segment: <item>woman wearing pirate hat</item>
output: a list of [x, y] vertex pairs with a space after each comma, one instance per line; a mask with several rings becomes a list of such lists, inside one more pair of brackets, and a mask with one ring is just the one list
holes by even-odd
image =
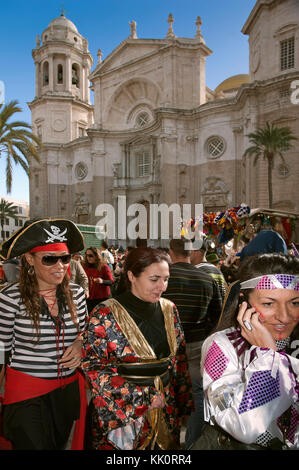
[[83, 437], [83, 428], [78, 425], [84, 422], [85, 399], [84, 380], [77, 369], [81, 361], [81, 333], [85, 325], [86, 309], [85, 295], [82, 288], [69, 282], [68, 272], [71, 254], [84, 248], [83, 236], [73, 222], [61, 219], [45, 219], [26, 222], [24, 226], [2, 245], [2, 254], [6, 259], [21, 256], [21, 264], [19, 282], [7, 286], [0, 293], [0, 342], [5, 354], [5, 379], [3, 421], [4, 436], [11, 441], [14, 450], [52, 450], [65, 448], [73, 423], [77, 420], [72, 449], [82, 449]]
[[248, 258], [240, 267], [239, 280], [231, 285], [218, 327], [214, 333], [203, 343], [201, 368], [205, 395], [205, 416], [206, 424], [202, 435], [192, 449], [257, 449], [298, 449], [298, 389], [299, 357], [298, 342], [299, 301], [299, 259], [289, 255], [279, 254], [264, 254]]

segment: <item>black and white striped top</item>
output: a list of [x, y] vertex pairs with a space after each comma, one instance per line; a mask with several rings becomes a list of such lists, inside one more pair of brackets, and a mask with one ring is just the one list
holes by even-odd
[[[57, 379], [58, 375], [58, 368], [57, 357], [61, 357], [63, 353], [63, 337], [62, 332], [59, 336], [59, 352], [56, 344], [54, 324], [49, 315], [41, 314], [40, 321], [39, 342], [37, 338], [36, 330], [31, 320], [26, 314], [26, 309], [24, 303], [20, 300], [19, 284], [15, 283], [3, 288], [0, 294], [0, 360], [1, 358], [1, 349], [3, 359], [3, 348], [6, 353], [10, 351], [10, 356], [8, 364], [11, 368], [35, 377], [50, 379]], [[77, 309], [78, 322], [79, 332], [83, 331], [87, 312], [84, 291], [80, 286], [70, 283], [70, 287], [73, 295], [73, 299]], [[64, 317], [64, 347], [65, 349], [75, 341], [78, 335], [78, 330], [72, 320], [67, 305]], [[63, 374], [64, 377], [72, 375], [74, 370], [65, 368]]]

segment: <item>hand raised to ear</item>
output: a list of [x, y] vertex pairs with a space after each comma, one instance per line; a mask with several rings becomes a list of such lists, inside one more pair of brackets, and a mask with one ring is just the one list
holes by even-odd
[[259, 320], [260, 313], [256, 312], [254, 307], [248, 307], [248, 303], [244, 301], [240, 306], [237, 318], [239, 324], [241, 328], [241, 334], [251, 345], [255, 345], [262, 348], [268, 348], [272, 349], [276, 352], [276, 344], [274, 339], [271, 334]]

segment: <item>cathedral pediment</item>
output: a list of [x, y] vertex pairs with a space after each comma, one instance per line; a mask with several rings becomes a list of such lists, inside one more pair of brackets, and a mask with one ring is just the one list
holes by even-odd
[[150, 56], [156, 53], [167, 45], [165, 41], [157, 39], [134, 39], [128, 38], [121, 43], [118, 47], [101, 62], [97, 66], [90, 76], [91, 80], [93, 80], [98, 76], [117, 69], [126, 65], [130, 65]]

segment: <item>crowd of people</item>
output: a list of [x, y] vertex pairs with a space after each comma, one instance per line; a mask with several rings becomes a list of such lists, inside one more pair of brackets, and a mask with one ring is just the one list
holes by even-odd
[[109, 247], [105, 240], [100, 247], [85, 247], [83, 237], [75, 224], [68, 220], [41, 219], [28, 222], [2, 245], [3, 266], [11, 264], [14, 274], [3, 278], [0, 295], [0, 388], [3, 394], [0, 416], [0, 447], [16, 450], [55, 450], [68, 448], [86, 450], [244, 450], [298, 449], [298, 386], [299, 258], [288, 249], [283, 239], [274, 230], [262, 230], [228, 263], [221, 263], [216, 251], [211, 252], [205, 236], [199, 249], [183, 238], [170, 240], [168, 248], [129, 247], [125, 250]]

